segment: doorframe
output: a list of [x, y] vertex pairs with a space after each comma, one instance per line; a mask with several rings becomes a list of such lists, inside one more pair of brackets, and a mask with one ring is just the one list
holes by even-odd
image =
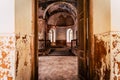
[[32, 57], [31, 62], [32, 60], [31, 64], [32, 68], [31, 73], [31, 80], [38, 80], [38, 76], [39, 78], [38, 73], [38, 27], [37, 23], [38, 19], [37, 18], [38, 4], [38, 0], [32, 0], [32, 34], [33, 34], [31, 42], [32, 50], [31, 49], [32, 53]]
[[[32, 48], [31, 52], [32, 50], [32, 60], [31, 64], [32, 64], [31, 76], [31, 80], [38, 80], [38, 76], [39, 78], [38, 73], [38, 28], [37, 21], [38, 19], [37, 18], [38, 4], [38, 0], [32, 0], [32, 35], [33, 33], [31, 44]], [[88, 5], [89, 7], [88, 12], [89, 10], [88, 15], [89, 15], [88, 18], [89, 16], [88, 23], [88, 27], [89, 25], [88, 30], [88, 37], [89, 35], [88, 42], [88, 47], [89, 61], [89, 66], [90, 64], [89, 69], [89, 76], [90, 80], [92, 80], [92, 79], [94, 75], [93, 76], [94, 63], [93, 58], [94, 60], [94, 42], [93, 27], [93, 5], [92, 7], [93, 3], [93, 0], [87, 0], [89, 4]]]
[[88, 15], [88, 19], [89, 17], [88, 22], [88, 27], [89, 25], [88, 30], [88, 49], [89, 63], [89, 79], [92, 80], [93, 80], [94, 75], [93, 70], [94, 72], [94, 39], [93, 26], [93, 0], [88, 0], [89, 2], [88, 7], [89, 5], [88, 9], [89, 7], [88, 12], [89, 10]]

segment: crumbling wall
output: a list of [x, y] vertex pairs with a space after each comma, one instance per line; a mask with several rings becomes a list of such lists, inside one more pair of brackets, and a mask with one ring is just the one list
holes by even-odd
[[34, 33], [32, 32], [33, 30], [31, 29], [35, 29], [33, 27], [34, 22], [33, 19], [34, 15], [32, 11], [33, 11], [33, 7], [32, 9], [34, 2], [33, 0], [16, 0], [15, 3], [15, 28], [16, 44], [16, 66], [15, 70], [16, 74], [15, 76], [15, 80], [29, 80], [31, 79], [32, 67], [32, 63], [33, 65], [32, 60], [33, 62], [32, 55], [35, 53], [33, 53], [31, 44], [34, 44], [30, 42], [33, 42], [31, 41], [34, 36], [33, 37]]
[[94, 36], [94, 76], [93, 80], [110, 80], [110, 71], [111, 73], [110, 64], [110, 36], [109, 31], [108, 33], [98, 34]]
[[22, 35], [24, 34], [17, 34], [16, 37], [16, 80], [30, 80], [31, 76], [31, 69], [32, 71], [31, 67], [32, 69], [31, 62], [31, 57], [32, 53], [30, 44], [31, 40], [30, 41], [31, 36], [26, 34]]
[[15, 35], [13, 34], [0, 34], [0, 80], [15, 80]]
[[111, 80], [120, 80], [120, 32], [111, 32]]

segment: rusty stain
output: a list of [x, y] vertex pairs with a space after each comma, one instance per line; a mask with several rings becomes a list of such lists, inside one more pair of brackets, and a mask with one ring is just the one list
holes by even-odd
[[22, 42], [25, 43], [27, 42], [27, 35], [26, 35], [22, 37]]
[[16, 35], [16, 40], [20, 39], [20, 35]]
[[3, 74], [0, 75], [0, 79], [3, 78], [4, 75], [7, 75], [8, 77], [9, 72], [8, 71], [6, 72], [0, 72], [1, 73]]
[[118, 35], [114, 34], [111, 36], [115, 37]]
[[[3, 77], [3, 75], [0, 75], [0, 79], [4, 78]], [[1, 73], [1, 72], [0, 71], [0, 73]]]
[[105, 76], [102, 78], [105, 80], [110, 80], [110, 68], [106, 69], [104, 72]]
[[3, 68], [7, 68], [8, 69], [7, 65], [4, 63], [3, 62], [0, 66]]
[[13, 44], [13, 41], [9, 41], [10, 44]]
[[6, 46], [6, 48], [10, 48], [10, 46]]
[[26, 62], [25, 60], [24, 65], [27, 66], [27, 61]]
[[117, 45], [118, 41], [116, 40], [112, 42], [113, 47], [114, 49]]
[[12, 77], [8, 77], [8, 80], [12, 80]]
[[[114, 62], [113, 69], [115, 69], [115, 64]], [[115, 70], [113, 70], [113, 74], [115, 74]]]
[[[107, 45], [102, 39], [98, 39], [96, 35], [94, 38], [95, 41], [94, 41], [95, 46], [94, 49], [95, 51], [94, 52], [95, 55], [94, 55], [94, 62], [95, 64], [94, 65], [95, 66], [95, 72], [94, 73], [95, 73], [94, 78], [95, 80], [100, 80], [101, 77], [102, 77], [102, 79], [104, 79], [104, 80], [109, 80], [110, 79], [110, 68], [108, 68], [106, 66], [104, 66], [105, 68], [104, 70], [102, 69], [103, 68], [103, 62], [104, 62], [104, 64], [106, 64], [107, 65], [107, 63], [106, 63], [107, 49], [106, 48], [105, 45]], [[102, 75], [103, 72], [104, 76]], [[109, 49], [108, 49], [109, 50]], [[109, 51], [108, 52], [109, 52]], [[102, 70], [101, 69], [102, 69]]]
[[111, 51], [110, 47], [109, 46], [108, 53], [112, 52]]
[[119, 75], [118, 80], [120, 80], [120, 76]]
[[[17, 49], [17, 53], [16, 62], [16, 74], [18, 70], [19, 59], [18, 57], [19, 55], [19, 51]], [[16, 75], [17, 77], [17, 74]]]
[[96, 62], [100, 62], [102, 58], [106, 56], [107, 52], [105, 46], [104, 45], [104, 41], [100, 40], [99, 42], [96, 36], [95, 41], [96, 39], [95, 44], [95, 60]]
[[114, 80], [117, 80], [117, 77], [115, 75]]
[[2, 51], [2, 56], [4, 59], [7, 55], [8, 54], [4, 51]]
[[118, 67], [119, 71], [118, 72], [118, 76], [120, 73], [120, 62], [117, 62]]
[[22, 39], [26, 39], [27, 35], [26, 34], [23, 38], [22, 36]]
[[23, 39], [23, 43], [26, 43], [28, 41], [25, 39]]
[[0, 42], [0, 46], [4, 45], [3, 44], [3, 42]]
[[[0, 52], [1, 55], [0, 62], [1, 60], [0, 69], [1, 67], [0, 71], [1, 69], [0, 74], [0, 80], [4, 80], [5, 78], [6, 77], [10, 75], [13, 75], [12, 71], [11, 73], [11, 69], [13, 66], [14, 65], [10, 63], [12, 63], [10, 59], [12, 57], [13, 53], [12, 51], [16, 48], [13, 48], [16, 46], [12, 45], [10, 45], [14, 43], [14, 36], [12, 35], [13, 36], [9, 35], [11, 36], [6, 36], [2, 35], [4, 36], [0, 36], [0, 40], [1, 54]], [[13, 79], [12, 76], [11, 76], [6, 79], [7, 80], [12, 80]]]
[[[14, 48], [9, 45], [5, 47], [12, 50]], [[9, 52], [8, 51], [8, 53], [9, 53]]]
[[7, 71], [6, 74], [7, 75], [10, 73]]
[[[16, 52], [16, 68], [15, 66], [16, 70], [16, 76], [15, 74], [16, 80], [19, 80], [20, 77], [26, 78], [27, 77], [29, 78], [31, 75], [27, 75], [26, 77], [26, 73], [24, 71], [21, 75], [21, 71], [26, 70], [29, 72], [31, 72], [31, 68], [30, 70], [31, 66], [30, 68], [31, 64], [31, 60], [30, 62], [31, 56], [28, 54], [31, 53], [30, 47], [30, 43], [29, 38], [27, 34], [18, 36], [17, 37], [16, 41], [17, 39], [16, 44], [17, 49]], [[30, 57], [28, 58], [26, 60], [26, 57]], [[23, 65], [21, 68], [21, 63]], [[24, 54], [25, 53], [27, 54]]]

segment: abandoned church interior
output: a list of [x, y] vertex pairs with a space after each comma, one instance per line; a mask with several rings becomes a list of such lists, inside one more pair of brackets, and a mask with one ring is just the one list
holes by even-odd
[[0, 80], [120, 80], [120, 8], [119, 10], [120, 4], [120, 0], [5, 0], [0, 2], [0, 11], [1, 9], [0, 16]]

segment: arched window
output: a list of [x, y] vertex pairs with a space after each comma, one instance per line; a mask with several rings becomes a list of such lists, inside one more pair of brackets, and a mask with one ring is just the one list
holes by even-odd
[[67, 32], [67, 42], [71, 42], [72, 39], [73, 41], [73, 30], [72, 29], [68, 29]]
[[55, 29], [50, 29], [49, 32], [49, 39], [51, 42], [55, 42]]
[[53, 34], [52, 36], [52, 30], [50, 30], [49, 33], [49, 39], [52, 43], [52, 38]]

